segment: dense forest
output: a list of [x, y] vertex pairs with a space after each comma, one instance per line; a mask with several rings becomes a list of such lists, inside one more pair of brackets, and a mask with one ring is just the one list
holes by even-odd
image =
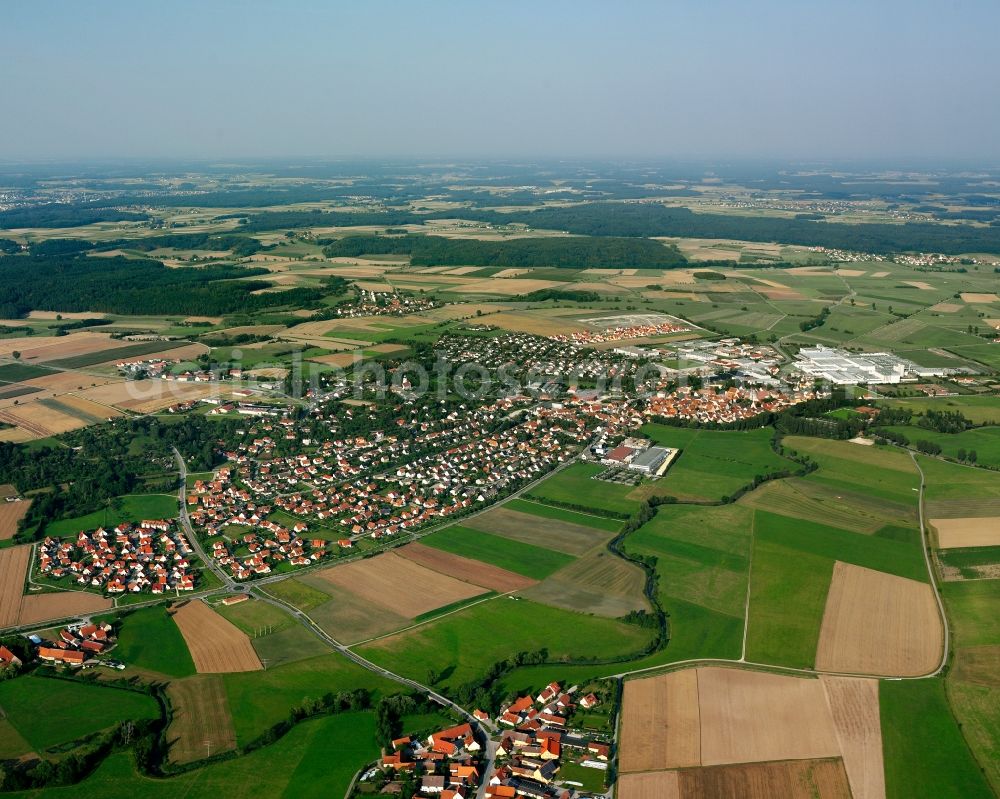
[[144, 221], [150, 218], [144, 213], [118, 210], [114, 208], [99, 208], [88, 206], [61, 204], [48, 205], [12, 209], [0, 212], [0, 229], [33, 228], [61, 228], [81, 226], [99, 222]]
[[[366, 212], [271, 212], [252, 215], [239, 230], [246, 233], [268, 230], [317, 226], [340, 226], [421, 224], [427, 220], [454, 217], [500, 225], [519, 223], [538, 229], [560, 230], [583, 236], [640, 238], [658, 236], [732, 239], [836, 248], [888, 254], [909, 251], [927, 251], [955, 254], [970, 252], [1000, 253], [1000, 228], [914, 222], [896, 225], [873, 223], [847, 225], [804, 218], [784, 218], [696, 213], [687, 208], [669, 207], [656, 203], [591, 202], [580, 205], [505, 212], [469, 208], [420, 214], [404, 211]], [[530, 266], [535, 264], [484, 261], [482, 265]], [[477, 265], [480, 261], [455, 261], [435, 260], [435, 264], [457, 263]]]
[[294, 288], [286, 291], [256, 294], [251, 292], [271, 286], [266, 280], [235, 280], [267, 274], [265, 269], [228, 266], [172, 269], [153, 259], [99, 258], [71, 255], [67, 256], [0, 256], [0, 318], [20, 318], [34, 309], [68, 311], [94, 311], [125, 314], [175, 314], [212, 315], [255, 312], [278, 306], [310, 307], [319, 303], [324, 292], [316, 289]]
[[176, 477], [172, 449], [176, 446], [192, 470], [209, 470], [220, 461], [212, 442], [229, 439], [240, 424], [234, 420], [210, 420], [200, 416], [190, 416], [178, 421], [163, 422], [153, 417], [141, 417], [88, 428], [61, 436], [63, 445], [32, 448], [0, 441], [0, 483], [11, 483], [22, 493], [37, 491], [22, 526], [33, 535], [41, 536], [48, 521], [85, 514], [111, 504], [114, 498], [132, 492], [150, 490], [144, 480], [155, 477], [158, 489], [172, 491]]
[[881, 224], [840, 224], [799, 219], [695, 213], [686, 208], [668, 207], [659, 204], [615, 203], [590, 203], [568, 207], [550, 207], [505, 213], [478, 211], [461, 212], [462, 218], [499, 224], [522, 223], [538, 229], [564, 230], [575, 234], [598, 236], [666, 236], [732, 239], [828, 247], [888, 254], [903, 251], [928, 251], [952, 254], [971, 252], [1000, 253], [1000, 228], [943, 225], [931, 223]]
[[458, 239], [410, 234], [402, 236], [350, 236], [334, 241], [324, 248], [324, 254], [330, 257], [375, 254], [410, 254], [412, 264], [420, 266], [445, 265], [464, 265], [510, 267], [531, 267], [548, 266], [574, 268], [614, 267], [635, 268], [639, 267], [660, 268], [677, 266], [687, 262], [675, 247], [646, 239], [614, 237], [561, 237], [513, 239], [505, 241], [490, 241]]
[[422, 224], [427, 218], [439, 218], [439, 215], [418, 214], [408, 211], [359, 211], [325, 212], [317, 211], [288, 211], [266, 212], [248, 215], [238, 230], [242, 233], [313, 227], [380, 225], [390, 226], [408, 224]]
[[216, 252], [232, 251], [235, 256], [244, 257], [255, 254], [265, 248], [258, 240], [247, 236], [224, 234], [196, 233], [177, 233], [160, 235], [136, 239], [119, 239], [109, 242], [102, 242], [94, 247], [101, 250], [126, 249], [147, 252], [161, 248], [186, 249], [198, 249]]

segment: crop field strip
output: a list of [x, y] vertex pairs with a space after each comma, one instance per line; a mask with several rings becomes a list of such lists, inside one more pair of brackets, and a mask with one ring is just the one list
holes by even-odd
[[540, 546], [578, 557], [611, 538], [607, 526], [613, 529], [621, 527], [621, 522], [596, 516], [596, 521], [609, 523], [601, 526], [579, 523], [587, 518], [577, 521], [583, 515], [571, 512], [559, 513], [560, 509], [554, 509], [550, 516], [536, 513], [536, 508], [549, 506], [539, 506], [535, 503], [517, 504], [511, 502], [462, 522], [465, 527], [512, 539], [533, 546]]
[[624, 792], [631, 776], [666, 775], [672, 771], [791, 760], [843, 759], [854, 799], [885, 799], [885, 786], [882, 780], [881, 735], [877, 681], [852, 678], [808, 678], [777, 675], [735, 668], [699, 667], [625, 682], [619, 761]]
[[467, 599], [485, 593], [486, 589], [431, 570], [394, 552], [387, 552], [371, 558], [321, 570], [313, 576], [336, 587], [354, 594], [370, 604], [407, 618], [411, 618], [463, 599]]
[[236, 747], [236, 738], [231, 714], [222, 678], [218, 675], [205, 675], [170, 681], [166, 689], [172, 711], [171, 721], [166, 733], [169, 749], [169, 760], [174, 763], [183, 764], [202, 759], [208, 754], [230, 751]]
[[172, 612], [172, 617], [184, 638], [198, 673], [209, 674], [261, 670], [262, 665], [245, 633], [240, 630], [201, 601], [191, 600]]

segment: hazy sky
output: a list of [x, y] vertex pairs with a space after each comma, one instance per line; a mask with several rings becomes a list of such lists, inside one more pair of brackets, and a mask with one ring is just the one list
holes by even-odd
[[523, 2], [519, 0], [300, 2], [193, 0], [122, 0], [4, 2], [0, 15], [0, 159], [96, 157], [498, 156], [941, 158], [1000, 160], [1000, 3], [996, 0], [736, 0]]

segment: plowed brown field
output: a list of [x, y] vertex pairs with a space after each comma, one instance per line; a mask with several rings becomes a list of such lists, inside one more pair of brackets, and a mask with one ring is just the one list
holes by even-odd
[[33, 624], [105, 611], [113, 606], [111, 600], [96, 594], [77, 591], [64, 591], [66, 592], [37, 594], [24, 596], [21, 605], [19, 624]]

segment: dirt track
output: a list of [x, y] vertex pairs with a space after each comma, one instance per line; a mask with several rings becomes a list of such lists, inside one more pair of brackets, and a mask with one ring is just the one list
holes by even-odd
[[262, 666], [247, 636], [240, 630], [201, 601], [189, 601], [173, 613], [173, 617], [187, 644], [198, 673], [225, 673], [261, 670]]

